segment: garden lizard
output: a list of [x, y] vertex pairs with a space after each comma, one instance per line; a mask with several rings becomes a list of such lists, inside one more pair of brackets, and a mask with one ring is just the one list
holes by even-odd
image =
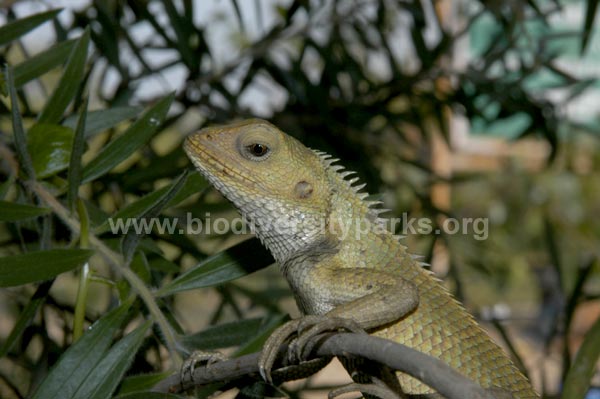
[[[184, 149], [196, 167], [252, 224], [258, 237], [273, 255], [290, 286], [299, 307], [309, 325], [311, 317], [323, 320], [350, 320], [370, 334], [400, 343], [438, 358], [487, 389], [499, 389], [515, 398], [538, 398], [529, 382], [504, 353], [423, 264], [386, 228], [377, 204], [368, 201], [361, 185], [355, 185], [358, 179], [336, 164], [337, 160], [324, 153], [310, 149], [266, 121], [254, 119], [223, 126], [209, 127], [191, 135], [185, 140]], [[434, 394], [433, 390], [416, 379], [405, 374], [397, 373], [392, 377], [403, 393], [411, 395]], [[279, 346], [279, 340], [290, 332], [290, 327], [273, 342], [267, 343], [261, 364], [263, 375], [268, 377], [273, 361], [273, 345]], [[304, 324], [291, 320], [291, 331]]]

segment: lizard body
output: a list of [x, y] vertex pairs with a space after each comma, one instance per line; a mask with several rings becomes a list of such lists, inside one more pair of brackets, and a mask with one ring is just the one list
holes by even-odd
[[[346, 172], [325, 154], [309, 149], [267, 122], [255, 119], [224, 126], [207, 128], [186, 138], [184, 149], [199, 171], [254, 224], [257, 235], [272, 253], [291, 288], [302, 314], [352, 319], [371, 334], [401, 343], [442, 360], [485, 388], [506, 390], [515, 398], [538, 398], [530, 384], [509, 359], [440, 283], [384, 226], [373, 203], [365, 200], [367, 194], [359, 192], [364, 187], [354, 185], [357, 179], [347, 179], [350, 172]], [[433, 394], [433, 390], [409, 375], [396, 373], [402, 392], [412, 395]]]

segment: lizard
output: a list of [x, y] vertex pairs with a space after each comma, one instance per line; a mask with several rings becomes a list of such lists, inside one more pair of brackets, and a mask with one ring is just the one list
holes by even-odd
[[[399, 238], [385, 228], [378, 202], [368, 200], [361, 184], [333, 158], [327, 154], [304, 146], [301, 142], [264, 120], [251, 119], [227, 125], [207, 127], [188, 136], [184, 142], [184, 150], [199, 172], [252, 223], [256, 234], [272, 254], [289, 285], [303, 317], [289, 322], [274, 333], [265, 345], [260, 362], [261, 373], [268, 381], [278, 345], [297, 329], [307, 330], [313, 323], [318, 330], [319, 321], [325, 325], [347, 320], [348, 329], [357, 326], [373, 335], [391, 340], [436, 357], [492, 392], [497, 389], [516, 399], [538, 398], [527, 379], [474, 319], [417, 257], [411, 254]], [[435, 396], [436, 392], [415, 378], [399, 372], [392, 372], [393, 383], [387, 385], [399, 394]], [[349, 370], [353, 365], [347, 360], [343, 365]]]

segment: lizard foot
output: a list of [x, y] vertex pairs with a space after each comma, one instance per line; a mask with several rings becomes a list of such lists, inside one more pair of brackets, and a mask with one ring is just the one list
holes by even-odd
[[194, 376], [193, 378], [194, 371], [198, 365], [203, 365], [204, 367], [208, 367], [216, 362], [226, 360], [225, 356], [219, 352], [213, 351], [194, 351], [184, 362], [181, 368], [180, 373], [180, 381], [183, 385], [186, 375], [190, 375], [189, 376], [190, 381], [194, 382]]
[[328, 395], [328, 399], [333, 399], [343, 394], [354, 392], [359, 392], [370, 397], [376, 397], [382, 399], [400, 399], [404, 397], [393, 391], [388, 387], [373, 383], [368, 384], [354, 383], [350, 383], [350, 384], [331, 390]]
[[288, 363], [297, 363], [304, 359], [312, 350], [317, 343], [312, 339], [322, 332], [342, 329], [345, 330], [358, 333], [366, 333], [355, 321], [349, 319], [333, 317], [312, 315], [308, 315], [299, 319], [291, 320], [275, 331], [269, 338], [265, 344], [259, 360], [259, 372], [265, 381], [272, 383], [271, 371], [279, 352], [280, 346], [285, 342], [291, 339], [288, 349], [287, 356]]

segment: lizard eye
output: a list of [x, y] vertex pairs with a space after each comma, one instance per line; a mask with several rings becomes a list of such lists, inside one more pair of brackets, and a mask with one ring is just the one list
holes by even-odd
[[263, 157], [269, 153], [271, 149], [267, 146], [263, 144], [258, 143], [254, 143], [249, 145], [247, 145], [245, 149], [249, 152], [248, 153], [255, 157], [259, 157], [257, 158]]

